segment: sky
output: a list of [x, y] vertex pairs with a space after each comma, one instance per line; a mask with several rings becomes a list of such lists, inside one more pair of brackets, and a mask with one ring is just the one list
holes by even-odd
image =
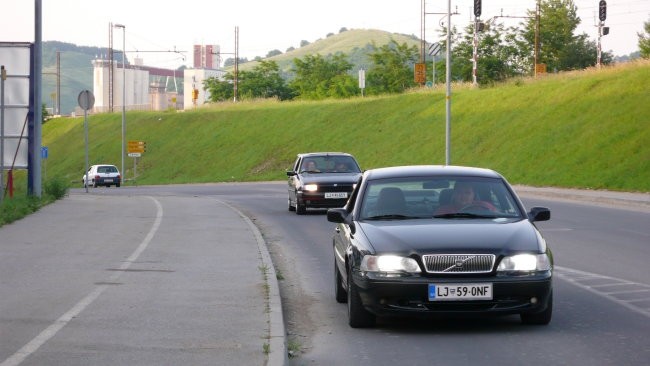
[[[182, 1], [160, 0], [114, 0], [108, 1], [86, 0], [42, 0], [42, 40], [71, 43], [81, 46], [108, 47], [109, 23], [125, 25], [124, 37], [121, 29], [114, 29], [114, 48], [121, 51], [123, 37], [128, 58], [141, 57], [147, 66], [175, 69], [182, 65], [192, 66], [192, 44], [215, 44], [220, 46], [224, 58], [233, 57], [235, 50], [235, 27], [239, 28], [239, 56], [251, 59], [277, 49], [284, 52], [290, 47], [298, 48], [302, 39], [312, 43], [342, 29], [374, 29], [420, 36], [421, 0], [227, 0], [198, 0]], [[643, 23], [650, 20], [650, 0], [608, 0], [606, 26], [610, 26], [610, 34], [602, 38], [602, 49], [620, 57], [639, 50], [637, 33], [643, 32]], [[0, 42], [34, 42], [34, 10], [36, 1], [24, 0], [0, 0]], [[481, 19], [486, 20], [495, 16], [523, 16], [535, 7], [536, 0], [483, 0]], [[587, 34], [591, 40], [597, 41], [598, 0], [574, 0], [582, 22], [577, 32]], [[447, 13], [447, 1], [443, 0], [425, 0], [426, 40], [431, 43], [439, 39], [438, 28], [443, 15], [430, 13]], [[451, 18], [453, 25], [464, 28], [473, 17], [473, 0], [451, 0], [452, 12], [459, 12]], [[507, 25], [515, 25], [524, 19], [500, 18]]]

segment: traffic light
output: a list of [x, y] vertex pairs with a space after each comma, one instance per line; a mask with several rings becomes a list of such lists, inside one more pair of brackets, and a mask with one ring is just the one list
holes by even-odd
[[192, 98], [193, 100], [197, 100], [198, 98], [199, 90], [197, 89], [193, 89], [192, 92]]
[[488, 28], [486, 23], [482, 22], [477, 22], [477, 30], [478, 32], [482, 32], [486, 30]]
[[600, 0], [599, 5], [599, 17], [600, 21], [605, 21], [606, 19], [607, 12], [606, 9], [606, 1], [604, 0]]
[[474, 0], [474, 14], [476, 17], [480, 17], [481, 13], [481, 6], [482, 1], [480, 0]]
[[610, 31], [609, 27], [603, 27], [602, 30], [602, 35], [605, 36], [603, 35], [608, 35], [609, 33], [609, 29]]

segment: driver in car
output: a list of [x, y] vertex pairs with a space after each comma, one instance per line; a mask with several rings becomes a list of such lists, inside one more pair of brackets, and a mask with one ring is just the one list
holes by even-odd
[[435, 215], [441, 215], [460, 212], [469, 209], [480, 209], [492, 211], [496, 211], [496, 208], [491, 203], [484, 201], [476, 200], [476, 195], [472, 184], [468, 182], [457, 182], [454, 187], [453, 193], [449, 204], [441, 206], [436, 210]]

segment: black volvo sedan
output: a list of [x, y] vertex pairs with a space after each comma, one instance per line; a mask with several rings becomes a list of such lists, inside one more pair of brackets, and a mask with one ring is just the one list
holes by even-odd
[[350, 327], [373, 327], [377, 316], [400, 315], [491, 314], [519, 314], [523, 324], [547, 324], [551, 321], [553, 303], [552, 288], [553, 255], [533, 222], [550, 220], [550, 209], [534, 206], [528, 213], [512, 188], [499, 173], [487, 169], [452, 166], [404, 166], [374, 169], [365, 171], [345, 207], [328, 210], [327, 220], [337, 223], [333, 237], [335, 298], [339, 302], [347, 302]]
[[286, 172], [288, 179], [288, 209], [300, 215], [305, 214], [308, 208], [323, 209], [343, 207], [346, 203], [355, 185], [361, 176], [361, 170], [356, 160], [351, 154], [340, 152], [314, 152], [298, 154], [292, 168]]

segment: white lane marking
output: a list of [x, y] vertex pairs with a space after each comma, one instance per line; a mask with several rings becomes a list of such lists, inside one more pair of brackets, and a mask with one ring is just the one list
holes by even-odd
[[[99, 285], [52, 324], [19, 350], [0, 364], [0, 366], [16, 366], [23, 362], [27, 357], [35, 352], [73, 319], [77, 316], [98, 298], [109, 285]], [[131, 265], [147, 247], [157, 231], [162, 220], [163, 212], [162, 206], [159, 201], [152, 197], [148, 197], [156, 204], [157, 209], [156, 218], [152, 227], [147, 235], [136, 249], [120, 267], [120, 271], [115, 271], [108, 282], [115, 282]]]
[[[650, 285], [616, 278], [577, 270], [563, 267], [555, 266], [555, 274], [557, 277], [567, 281], [581, 288], [608, 299], [633, 311], [650, 318], [650, 308], [645, 308], [633, 304], [643, 300], [637, 299], [630, 299], [628, 300], [619, 298], [613, 295], [622, 294], [626, 294], [632, 292], [643, 292], [650, 291]], [[608, 292], [599, 290], [600, 287], [607, 286], [612, 286], [612, 284], [634, 286], [636, 290], [631, 290], [623, 292]], [[606, 285], [602, 283], [600, 284], [588, 284], [583, 282], [589, 281], [591, 282], [595, 279], [605, 281]]]

